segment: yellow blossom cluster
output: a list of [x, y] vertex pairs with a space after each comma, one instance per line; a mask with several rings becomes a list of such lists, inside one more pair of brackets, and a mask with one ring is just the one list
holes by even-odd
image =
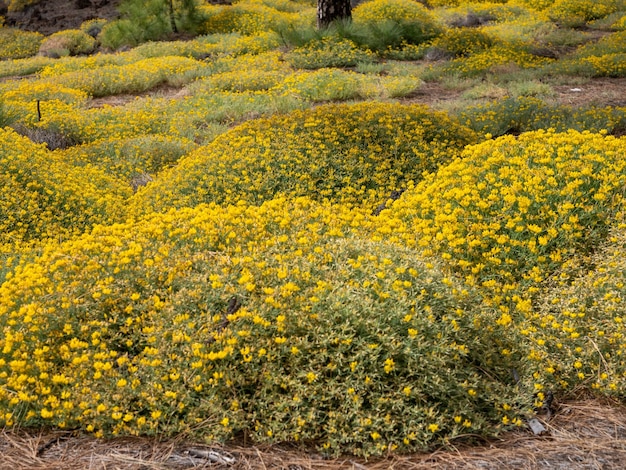
[[132, 202], [133, 212], [145, 213], [166, 210], [171, 207], [194, 206], [203, 202], [234, 203], [241, 200], [259, 203], [272, 198], [279, 193], [337, 201], [373, 209], [387, 199], [393, 191], [404, 189], [410, 182], [421, 179], [423, 173], [431, 171], [453, 159], [464, 146], [474, 141], [474, 134], [442, 113], [432, 112], [424, 106], [369, 102], [351, 105], [332, 105], [248, 122], [218, 137], [215, 141], [180, 160], [177, 166], [161, 174], [159, 180], [138, 192]]
[[342, 206], [320, 205], [303, 198], [278, 198], [259, 206], [204, 206], [156, 215], [131, 223], [102, 226], [68, 243], [43, 246], [37, 258], [20, 262], [0, 289], [0, 423], [7, 425], [78, 427], [98, 435], [187, 433], [212, 441], [245, 432], [256, 441], [317, 441], [325, 453], [349, 452], [366, 456], [395, 450], [410, 451], [469, 432], [496, 432], [505, 422], [516, 421], [530, 403], [518, 401], [519, 386], [508, 377], [511, 358], [500, 353], [516, 346], [516, 338], [495, 322], [497, 311], [483, 304], [474, 290], [443, 274], [436, 262], [424, 262], [415, 250], [357, 237], [359, 230], [374, 223], [369, 213]]
[[311, 24], [311, 18], [314, 14], [314, 9], [307, 5], [289, 1], [289, 6], [281, 5], [276, 2], [270, 2], [259, 0], [241, 0], [232, 5], [204, 5], [199, 9], [205, 18], [201, 27], [201, 31], [207, 33], [225, 33], [238, 32], [244, 34], [255, 34], [267, 31], [284, 29], [288, 27], [303, 27]]
[[19, 136], [14, 131], [0, 129], [0, 230], [0, 243], [14, 243], [36, 239], [66, 239], [87, 229], [94, 224], [112, 222], [121, 216], [124, 198], [128, 197], [131, 193], [130, 187], [126, 188], [116, 179], [107, 175], [99, 169], [88, 166], [81, 168], [73, 166], [56, 157], [43, 146], [33, 144], [29, 139]]
[[44, 37], [41, 33], [24, 31], [17, 29], [6, 27], [0, 27], [0, 60], [9, 59], [17, 59], [31, 56], [36, 54]]
[[[0, 27], [0, 301], [0, 426], [53, 427], [91, 432], [97, 436], [186, 434], [212, 443], [245, 434], [258, 443], [314, 443], [326, 454], [350, 453], [365, 456], [422, 450], [464, 435], [491, 435], [524, 423], [546, 399], [548, 393], [582, 387], [621, 398], [626, 374], [623, 307], [626, 240], [623, 209], [626, 181], [626, 107], [568, 107], [522, 96], [465, 107], [452, 116], [415, 104], [398, 104], [389, 98], [411, 95], [426, 81], [445, 74], [448, 86], [464, 86], [481, 76], [503, 85], [519, 71], [538, 79], [550, 75], [625, 76], [626, 34], [617, 28], [619, 2], [512, 0], [502, 3], [435, 0], [428, 9], [412, 0], [371, 0], [354, 8], [354, 22], [316, 32], [314, 6], [288, 0], [243, 0], [230, 5], [202, 5], [204, 35], [191, 40], [144, 43], [126, 52], [57, 58], [34, 56], [44, 36]], [[565, 25], [609, 15], [589, 27], [607, 29], [600, 39]], [[85, 26], [56, 36], [83, 45]], [[461, 26], [473, 16], [484, 24], [474, 29]]]
[[584, 263], [597, 245], [606, 238], [610, 227], [624, 216], [622, 209], [623, 188], [626, 181], [626, 163], [622, 157], [626, 149], [626, 140], [587, 132], [555, 133], [549, 130], [525, 133], [518, 137], [508, 136], [467, 147], [460, 158], [431, 175], [407, 193], [390, 210], [382, 212], [381, 217], [389, 217], [389, 223], [378, 229], [381, 237], [390, 237], [413, 247], [422, 247], [425, 254], [443, 258], [468, 284], [486, 288], [507, 315], [511, 307], [526, 312], [530, 306], [523, 297], [534, 293], [543, 280], [571, 262]]

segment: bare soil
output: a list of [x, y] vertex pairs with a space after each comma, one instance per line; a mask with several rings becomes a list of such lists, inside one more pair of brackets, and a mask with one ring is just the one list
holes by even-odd
[[7, 0], [0, 0], [0, 15], [5, 16], [5, 22], [7, 26], [17, 27], [24, 30], [35, 31], [48, 35], [61, 30], [78, 28], [84, 21], [97, 18], [110, 19], [118, 17], [118, 13], [116, 9], [121, 0], [42, 0], [38, 3], [30, 6], [19, 12], [6, 12]]

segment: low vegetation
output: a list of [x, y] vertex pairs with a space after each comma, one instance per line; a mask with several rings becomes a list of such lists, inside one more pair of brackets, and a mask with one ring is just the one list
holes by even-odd
[[[176, 1], [171, 12], [162, 0], [153, 0], [143, 10], [127, 0], [117, 21], [95, 19], [46, 37], [0, 25], [0, 426], [75, 429], [100, 437], [139, 435], [166, 437], [183, 434], [211, 444], [241, 437], [257, 443], [287, 442], [333, 455], [345, 453], [366, 457], [430, 449], [464, 436], [493, 436], [524, 424], [552, 400], [577, 390], [621, 399], [625, 375], [623, 325], [626, 169], [626, 103], [623, 91], [626, 75], [626, 5], [623, 0], [472, 2], [433, 0], [428, 7], [411, 0], [370, 0], [353, 9], [354, 21], [316, 30], [314, 4], [289, 0], [241, 0], [230, 6]], [[563, 102], [559, 96], [579, 96], [595, 83], [602, 83], [607, 92], [579, 102]]]

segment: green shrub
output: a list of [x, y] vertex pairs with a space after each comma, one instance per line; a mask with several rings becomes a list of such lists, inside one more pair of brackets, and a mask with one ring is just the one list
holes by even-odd
[[525, 326], [533, 345], [536, 373], [539, 381], [555, 392], [571, 391], [583, 387], [599, 393], [619, 398], [623, 397], [626, 373], [626, 334], [624, 323], [626, 312], [624, 308], [626, 260], [626, 233], [623, 225], [613, 231], [610, 238], [594, 258], [594, 268], [577, 277], [572, 284], [561, 282], [560, 278], [570, 279], [572, 274], [568, 271], [558, 273], [539, 306], [537, 313], [531, 317]]
[[[103, 47], [113, 50], [117, 50], [123, 46], [135, 46], [148, 40], [147, 36], [153, 32], [149, 30], [148, 34], [144, 33], [140, 26], [127, 19], [120, 19], [108, 23], [104, 25], [98, 37], [98, 39]], [[155, 38], [164, 33], [165, 29], [162, 28], [154, 31]]]
[[306, 69], [316, 69], [328, 67], [348, 67], [355, 66], [360, 63], [365, 63], [374, 61], [375, 55], [369, 51], [360, 48], [352, 41], [345, 39], [339, 39], [335, 37], [326, 37], [316, 41], [310, 42], [306, 45], [296, 48], [287, 55], [288, 62], [294, 67]]
[[550, 18], [554, 21], [562, 25], [570, 27], [574, 27], [583, 25], [587, 22], [605, 17], [617, 10], [617, 4], [615, 0], [602, 0], [591, 2], [584, 0], [556, 0], [546, 11]]
[[[22, 263], [0, 288], [0, 372], [7, 387], [0, 388], [0, 425], [27, 427], [51, 426], [90, 431], [98, 436], [127, 435], [188, 436], [215, 443], [244, 433], [255, 443], [302, 442], [315, 445], [326, 454], [350, 453], [363, 456], [422, 450], [465, 434], [493, 434], [521, 422], [533, 400], [524, 366], [524, 340], [517, 332], [496, 323], [496, 310], [483, 304], [474, 291], [443, 275], [437, 264], [425, 262], [413, 251], [391, 244], [361, 240], [350, 235], [366, 216], [345, 207], [319, 206], [305, 199], [277, 199], [260, 206], [201, 207], [151, 216], [143, 221], [96, 228], [92, 233], [61, 246], [48, 246], [34, 263]], [[515, 367], [523, 381], [516, 385], [510, 371]]]
[[173, 28], [172, 21], [181, 31], [194, 32], [201, 19], [196, 12], [195, 2], [187, 0], [174, 1], [174, 19], [170, 17], [169, 0], [124, 0], [119, 7], [121, 19], [105, 24], [102, 28], [98, 38], [103, 46], [115, 50], [123, 46], [134, 46], [149, 41], [157, 41], [164, 38], [171, 33]]
[[278, 193], [344, 202], [373, 209], [388, 198], [393, 191], [405, 188], [409, 181], [421, 179], [424, 172], [431, 171], [454, 158], [465, 145], [474, 141], [475, 135], [441, 112], [433, 112], [422, 106], [367, 102], [353, 105], [329, 105], [248, 122], [220, 136], [212, 143], [181, 159], [177, 166], [161, 174], [156, 181], [135, 195], [133, 211], [144, 213], [166, 210], [171, 207], [194, 206], [203, 202], [234, 203], [240, 200], [259, 203], [272, 198]]
[[95, 39], [83, 31], [75, 29], [69, 29], [55, 33], [46, 38], [41, 44], [39, 51], [40, 54], [45, 56], [56, 57], [67, 55], [75, 55], [92, 53], [95, 49], [96, 43]]

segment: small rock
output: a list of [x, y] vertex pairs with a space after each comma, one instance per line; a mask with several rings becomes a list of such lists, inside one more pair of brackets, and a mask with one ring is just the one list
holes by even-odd
[[533, 418], [528, 421], [528, 424], [531, 429], [535, 435], [542, 435], [547, 433], [548, 431], [547, 430], [539, 420], [535, 418]]

